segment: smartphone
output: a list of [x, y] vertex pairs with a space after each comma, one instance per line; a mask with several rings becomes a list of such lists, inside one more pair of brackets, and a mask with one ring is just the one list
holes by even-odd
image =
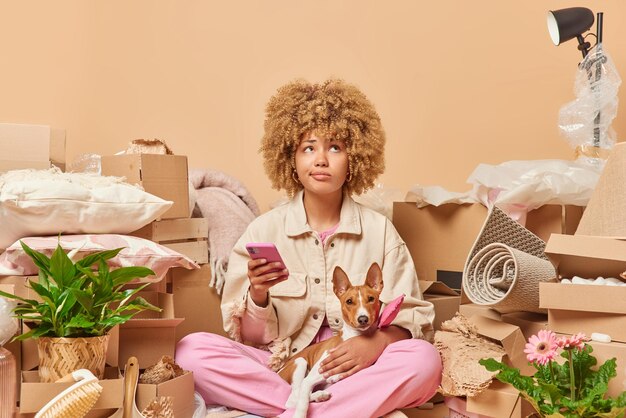
[[273, 243], [246, 243], [246, 248], [252, 259], [258, 259], [262, 258], [266, 259], [268, 263], [277, 262], [281, 262], [281, 267], [274, 269], [268, 272], [273, 272], [282, 270], [286, 268], [285, 264], [282, 259], [276, 247]]

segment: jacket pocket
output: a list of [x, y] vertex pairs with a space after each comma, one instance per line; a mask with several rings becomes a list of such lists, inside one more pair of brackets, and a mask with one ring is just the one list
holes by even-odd
[[303, 296], [306, 292], [306, 282], [307, 274], [295, 274], [291, 273], [288, 279], [282, 282], [277, 284], [269, 289], [270, 295], [274, 297], [298, 297]]

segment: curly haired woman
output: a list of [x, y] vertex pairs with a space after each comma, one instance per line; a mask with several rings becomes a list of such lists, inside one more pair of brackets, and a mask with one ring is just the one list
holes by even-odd
[[[315, 343], [330, 337], [342, 328], [340, 305], [332, 290], [332, 271], [339, 265], [352, 278], [363, 279], [368, 268], [374, 261], [382, 267], [384, 283], [380, 301], [388, 303], [401, 294], [407, 295], [391, 326], [379, 329], [370, 337], [360, 336], [348, 339], [335, 348], [321, 366], [326, 376], [336, 376], [340, 380], [328, 388], [332, 396], [325, 402], [310, 404], [309, 417], [378, 417], [400, 408], [419, 405], [429, 400], [440, 383], [441, 363], [436, 349], [428, 342], [432, 337], [433, 306], [422, 299], [413, 263], [405, 244], [386, 217], [355, 202], [350, 195], [366, 192], [383, 171], [385, 136], [379, 117], [372, 104], [359, 89], [340, 80], [328, 80], [320, 85], [297, 80], [281, 87], [267, 104], [264, 136], [261, 147], [265, 168], [274, 188], [285, 190], [291, 198], [289, 202], [262, 215], [253, 221], [232, 250], [222, 301], [224, 326], [234, 340], [207, 333], [192, 334], [181, 340], [177, 348], [177, 360], [182, 367], [193, 371], [197, 390], [209, 404], [218, 404], [264, 416], [290, 417], [294, 411], [283, 407], [292, 389], [276, 372], [288, 357]], [[251, 260], [244, 245], [251, 242], [274, 242], [280, 251], [287, 269], [275, 271], [280, 263], [267, 263], [265, 259]]]

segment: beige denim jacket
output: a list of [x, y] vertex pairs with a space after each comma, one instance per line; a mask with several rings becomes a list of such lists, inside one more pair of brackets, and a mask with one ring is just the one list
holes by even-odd
[[[348, 275], [353, 284], [362, 284], [371, 263], [376, 262], [382, 267], [384, 287], [380, 298], [385, 304], [404, 293], [406, 297], [393, 324], [410, 331], [414, 338], [432, 340], [434, 312], [432, 304], [423, 300], [419, 287], [413, 261], [404, 243], [390, 221], [384, 216], [357, 203], [348, 196], [344, 196], [340, 217], [340, 223], [335, 233], [327, 238], [323, 247], [317, 233], [308, 226], [302, 199], [304, 195], [300, 191], [291, 201], [260, 216], [252, 222], [234, 247], [230, 257], [222, 298], [222, 311], [225, 329], [233, 339], [253, 345], [268, 348], [273, 354], [270, 363], [271, 368], [279, 368], [285, 359], [311, 344], [326, 316], [329, 326], [336, 332], [343, 328], [339, 302], [333, 292], [332, 276], [335, 266], [340, 266]], [[271, 288], [268, 307], [260, 308], [248, 297], [249, 281], [247, 275], [247, 264], [249, 257], [244, 245], [250, 242], [274, 242], [289, 271], [289, 278]]]

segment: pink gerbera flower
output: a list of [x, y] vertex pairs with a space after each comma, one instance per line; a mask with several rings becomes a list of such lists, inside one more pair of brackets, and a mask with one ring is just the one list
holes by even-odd
[[584, 333], [579, 333], [568, 337], [562, 337], [557, 340], [557, 344], [560, 348], [567, 349], [571, 349], [576, 348], [581, 351], [585, 346], [585, 342], [589, 340]]
[[535, 362], [541, 365], [545, 365], [556, 357], [557, 353], [556, 351], [558, 347], [556, 336], [553, 331], [545, 330], [540, 330], [537, 335], [530, 337], [525, 347], [524, 351], [527, 355], [528, 362]]

